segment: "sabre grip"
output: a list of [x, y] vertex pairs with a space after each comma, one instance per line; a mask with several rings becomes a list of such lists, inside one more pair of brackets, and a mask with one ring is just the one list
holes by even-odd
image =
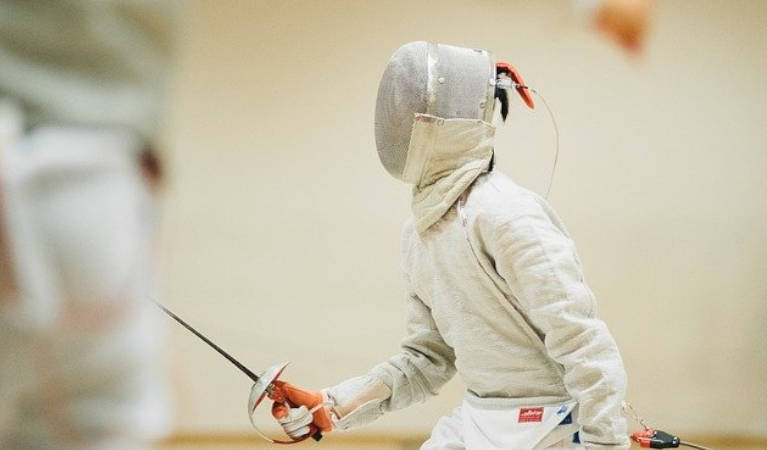
[[275, 380], [271, 387], [272, 387], [269, 397], [274, 401], [277, 408], [273, 408], [273, 415], [277, 418], [277, 414], [278, 405], [282, 404], [290, 408], [297, 408], [301, 406], [307, 407], [312, 413], [312, 421], [309, 427], [309, 432], [299, 440], [304, 440], [310, 436], [316, 441], [322, 440], [323, 432], [330, 432], [333, 428], [332, 421], [328, 409], [323, 406], [324, 399], [322, 393], [317, 391], [309, 391], [289, 383]]

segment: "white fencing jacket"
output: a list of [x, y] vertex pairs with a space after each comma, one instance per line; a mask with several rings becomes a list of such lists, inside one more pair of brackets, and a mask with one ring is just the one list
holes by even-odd
[[581, 442], [588, 448], [629, 448], [626, 426], [621, 410], [627, 380], [618, 348], [605, 324], [596, 315], [596, 302], [583, 277], [575, 246], [558, 217], [545, 201], [498, 172], [488, 172], [494, 128], [485, 122], [450, 119], [428, 134], [431, 156], [415, 158], [425, 165], [413, 196], [413, 217], [404, 225], [402, 255], [406, 282], [407, 335], [399, 353], [361, 377], [351, 379], [327, 390], [337, 402], [349, 401], [382, 381], [392, 392], [387, 400], [369, 403], [351, 413], [347, 428], [367, 422], [386, 411], [397, 410], [433, 395], [457, 372], [466, 385], [470, 394], [482, 398], [505, 398], [514, 406], [549, 404], [573, 399], [578, 402]]

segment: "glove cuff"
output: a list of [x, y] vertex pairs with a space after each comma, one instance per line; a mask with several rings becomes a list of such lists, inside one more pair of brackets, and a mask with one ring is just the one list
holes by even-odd
[[334, 429], [346, 430], [367, 424], [380, 417], [383, 413], [382, 402], [389, 398], [392, 392], [388, 386], [378, 379], [368, 376], [364, 376], [351, 379], [331, 388], [323, 390], [323, 397], [332, 402], [332, 413]]

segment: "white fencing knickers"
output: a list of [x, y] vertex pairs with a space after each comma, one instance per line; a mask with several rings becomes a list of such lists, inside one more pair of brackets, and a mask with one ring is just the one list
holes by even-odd
[[435, 426], [429, 439], [422, 445], [421, 450], [516, 450], [575, 449], [580, 447], [572, 441], [577, 430], [577, 407], [575, 401], [563, 402], [551, 402], [520, 407], [517, 400], [498, 398], [480, 398], [467, 393], [461, 406], [454, 409], [451, 415], [442, 417]]
[[149, 256], [153, 215], [151, 198], [137, 162], [142, 142], [131, 132], [97, 128], [47, 126], [22, 134], [19, 110], [0, 103], [0, 173], [2, 233], [0, 255], [0, 421], [0, 449], [141, 449], [167, 428], [167, 404], [162, 372], [157, 361], [160, 317], [147, 301], [151, 285]]

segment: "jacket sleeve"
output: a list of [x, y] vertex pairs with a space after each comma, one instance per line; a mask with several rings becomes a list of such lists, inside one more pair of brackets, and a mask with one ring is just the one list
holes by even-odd
[[[373, 421], [385, 412], [403, 408], [417, 402], [424, 402], [428, 397], [436, 395], [441, 386], [451, 379], [455, 372], [453, 349], [445, 343], [436, 327], [430, 310], [414, 293], [407, 297], [407, 335], [401, 344], [402, 351], [372, 369], [365, 375], [347, 380], [326, 390], [336, 405], [361, 405], [340, 419], [337, 428], [348, 429]], [[384, 399], [367, 400], [376, 397], [369, 393], [376, 391], [381, 392], [376, 386], [385, 386], [388, 395]]]
[[617, 345], [603, 321], [596, 317], [596, 302], [582, 275], [582, 269], [572, 241], [553, 221], [552, 217], [538, 207], [518, 217], [493, 220], [485, 243], [498, 271], [532, 326], [543, 340], [549, 356], [564, 368], [564, 383], [568, 392], [579, 404], [578, 420], [580, 427], [580, 439], [587, 448], [629, 448], [626, 426], [621, 410], [626, 387], [626, 376]]

